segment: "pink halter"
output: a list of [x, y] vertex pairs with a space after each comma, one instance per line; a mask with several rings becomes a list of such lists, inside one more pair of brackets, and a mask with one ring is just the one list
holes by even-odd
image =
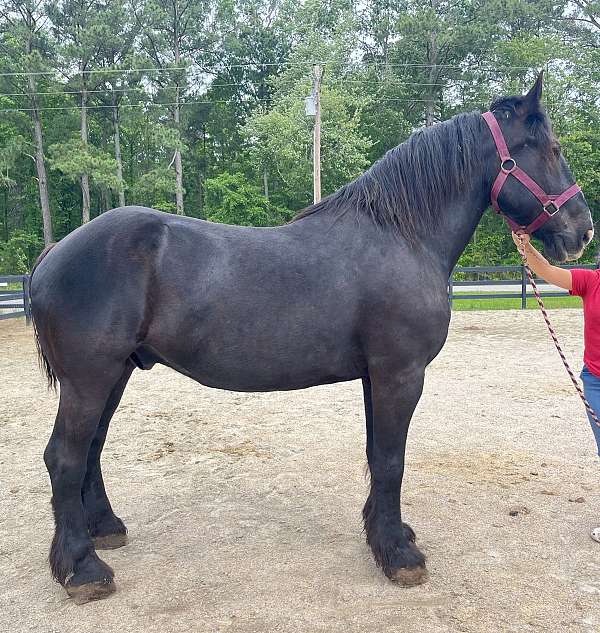
[[[489, 128], [495, 143], [501, 162], [500, 170], [494, 182], [491, 192], [491, 202], [494, 209], [497, 213], [503, 216], [513, 231], [531, 234], [537, 230], [560, 210], [561, 206], [582, 190], [576, 183], [558, 195], [549, 195], [525, 172], [517, 164], [515, 159], [511, 157], [500, 127], [493, 113], [489, 111], [482, 114]], [[509, 175], [513, 176], [518, 180], [539, 200], [543, 207], [543, 211], [527, 226], [520, 225], [502, 212], [498, 203], [498, 196]]]

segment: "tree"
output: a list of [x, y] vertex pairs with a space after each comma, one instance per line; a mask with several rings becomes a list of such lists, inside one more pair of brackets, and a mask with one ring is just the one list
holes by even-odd
[[232, 174], [226, 172], [205, 181], [206, 201], [206, 217], [211, 221], [250, 226], [273, 226], [290, 219], [293, 215], [288, 210], [276, 206], [266, 198], [260, 188], [247, 181], [243, 174]]
[[123, 165], [121, 145], [121, 125], [120, 106], [123, 100], [134, 93], [136, 88], [140, 89], [141, 73], [137, 72], [131, 73], [128, 69], [139, 64], [143, 64], [143, 60], [135, 54], [134, 47], [140, 32], [139, 24], [132, 17], [136, 0], [123, 2], [116, 0], [111, 0], [107, 5], [103, 19], [114, 26], [111, 30], [103, 39], [102, 46], [98, 55], [98, 62], [99, 70], [106, 71], [99, 74], [100, 80], [96, 86], [105, 88], [106, 93], [99, 92], [99, 102], [110, 110], [111, 114], [113, 133], [114, 153], [116, 164], [118, 184], [118, 194], [119, 206], [125, 206], [125, 184], [123, 176]]
[[[171, 112], [175, 129], [181, 136], [181, 110], [188, 87], [188, 68], [192, 58], [206, 47], [210, 32], [209, 21], [211, 12], [208, 0], [173, 0], [169, 3], [164, 3], [157, 0], [147, 0], [144, 5], [136, 10], [135, 15], [142, 32], [144, 51], [156, 68], [156, 72], [152, 74], [152, 80], [159, 89], [158, 102], [163, 103]], [[183, 172], [181, 150], [183, 145], [179, 143], [174, 152], [173, 161], [176, 177], [176, 210], [178, 214], [184, 215], [184, 201]]]
[[[186, 214], [245, 224], [270, 224], [282, 221], [312, 201], [312, 120], [304, 115], [304, 99], [311, 91], [310, 68], [318, 61], [324, 68], [322, 162], [325, 194], [348, 182], [421, 125], [448, 118], [459, 111], [487, 108], [493, 97], [521, 92], [541, 67], [546, 69], [545, 103], [574, 174], [583, 186], [595, 218], [600, 218], [600, 107], [597, 90], [600, 79], [600, 4], [594, 0], [509, 0], [401, 1], [305, 0], [177, 0], [167, 3], [156, 0], [62, 0], [41, 5], [39, 0], [0, 0], [0, 216], [0, 249], [14, 266], [24, 267], [30, 256], [22, 244], [34, 244], [45, 233], [59, 239], [81, 224], [82, 218], [112, 207], [113, 199], [143, 204], [171, 212]], [[465, 251], [465, 261], [484, 263], [510, 261], [515, 248], [499, 218], [487, 213], [478, 227], [476, 241]]]
[[[89, 163], [83, 156], [88, 149], [88, 106], [90, 93], [100, 81], [93, 73], [98, 64], [105, 40], [109, 38], [114, 25], [105, 19], [109, 14], [110, 0], [63, 0], [57, 3], [51, 2], [47, 4], [47, 12], [52, 21], [55, 35], [61, 44], [61, 71], [68, 76], [69, 70], [74, 64], [77, 68], [77, 74], [70, 78], [69, 86], [78, 90], [80, 101], [80, 133], [81, 143], [80, 148], [72, 143], [68, 148], [72, 150], [80, 149], [82, 153], [82, 164]], [[86, 224], [90, 219], [90, 174], [84, 170], [80, 175], [82, 198], [82, 221]]]
[[[281, 73], [292, 49], [294, 32], [289, 21], [290, 0], [219, 0], [216, 4], [216, 30], [211, 54], [201, 61], [202, 68], [213, 79], [206, 96], [220, 103], [213, 109], [216, 116], [206, 119], [213, 132], [210, 138], [218, 148], [223, 163], [227, 160], [225, 156], [231, 154], [230, 145], [234, 153], [243, 143], [239, 129], [249, 117], [258, 112], [266, 113], [271, 105], [275, 88], [274, 81]], [[269, 184], [269, 172], [265, 162], [262, 166], [263, 191], [268, 198]]]
[[[309, 91], [310, 82], [305, 80], [281, 97], [277, 97], [273, 108], [268, 114], [258, 114], [250, 118], [244, 130], [253, 164], [267, 166], [273, 175], [274, 184], [272, 198], [279, 204], [291, 209], [297, 209], [307, 205], [312, 200], [312, 122], [306, 115], [304, 109], [304, 97]], [[368, 166], [367, 155], [371, 143], [360, 131], [361, 100], [325, 84], [321, 95], [322, 125], [321, 139], [322, 179], [324, 194], [331, 193], [360, 174]]]
[[25, 90], [29, 100], [35, 146], [35, 161], [45, 244], [50, 244], [53, 240], [53, 234], [44, 151], [44, 142], [37, 90], [36, 74], [48, 69], [44, 56], [47, 52], [47, 42], [43, 28], [45, 24], [45, 16], [41, 9], [42, 0], [3, 0], [0, 4], [0, 13], [5, 22], [3, 33], [3, 45], [12, 53], [16, 53], [17, 63], [12, 66], [13, 70], [24, 72], [26, 77], [26, 85], [21, 87], [17, 81], [16, 86]]

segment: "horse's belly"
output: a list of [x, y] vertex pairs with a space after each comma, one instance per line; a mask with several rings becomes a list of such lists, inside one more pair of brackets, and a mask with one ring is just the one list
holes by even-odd
[[299, 340], [295, 338], [285, 341], [274, 337], [269, 342], [241, 340], [231, 337], [209, 337], [194, 344], [188, 341], [187, 348], [178, 341], [175, 345], [163, 344], [139, 356], [153, 362], [161, 362], [209, 387], [238, 391], [267, 391], [300, 389], [312, 386], [355, 379], [367, 375], [366, 362], [356, 344], [348, 337], [341, 336], [334, 340]]

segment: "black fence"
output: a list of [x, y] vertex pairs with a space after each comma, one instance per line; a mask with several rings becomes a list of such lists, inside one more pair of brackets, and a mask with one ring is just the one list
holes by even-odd
[[[448, 282], [448, 297], [451, 308], [454, 300], [459, 299], [491, 299], [505, 298], [521, 299], [521, 308], [525, 310], [527, 298], [534, 296], [533, 292], [527, 292], [527, 276], [524, 266], [507, 266], [475, 267], [459, 267], [455, 268]], [[0, 320], [17, 317], [25, 316], [27, 323], [31, 321], [31, 313], [29, 299], [29, 275], [24, 275], [0, 276]], [[508, 285], [520, 285], [520, 291], [496, 293], [486, 291], [475, 294], [466, 292], [456, 293], [456, 288], [462, 288], [486, 286], [506, 286]], [[543, 297], [569, 296], [567, 291], [543, 291], [543, 286], [548, 283], [540, 278], [535, 280], [540, 289]], [[577, 268], [597, 269], [596, 265], [580, 265], [576, 266], [561, 266], [566, 269]]]
[[24, 316], [29, 325], [31, 317], [29, 298], [29, 275], [10, 275], [8, 276], [0, 276], [0, 320]]
[[[455, 268], [448, 282], [448, 295], [451, 308], [454, 300], [459, 299], [490, 299], [506, 298], [521, 299], [521, 309], [526, 309], [528, 297], [535, 297], [534, 293], [527, 291], [528, 280], [524, 265], [514, 265], [510, 266], [472, 267], [459, 267]], [[465, 292], [456, 293], [456, 288], [480, 286], [508, 286], [520, 285], [520, 292], [508, 292], [496, 293], [485, 291], [477, 294]], [[536, 277], [536, 285], [540, 286], [540, 294], [544, 297], [550, 297], [569, 296], [568, 291], [543, 291], [543, 286], [549, 283]], [[575, 268], [597, 269], [597, 265], [565, 265], [560, 268], [570, 269]]]

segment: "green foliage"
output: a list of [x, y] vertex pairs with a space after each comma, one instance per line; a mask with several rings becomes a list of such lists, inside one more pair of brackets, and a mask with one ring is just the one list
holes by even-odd
[[[175, 152], [182, 153], [185, 214], [221, 221], [262, 226], [280, 223], [312, 201], [312, 119], [304, 114], [304, 100], [312, 90], [312, 65], [318, 61], [324, 68], [322, 91], [322, 191], [325, 196], [353, 178], [423, 124], [443, 120], [460, 111], [487, 108], [494, 97], [524, 90], [541, 67], [547, 70], [544, 100], [572, 170], [584, 190], [595, 220], [600, 220], [600, 3], [547, 0], [423, 1], [279, 0], [201, 0], [197, 2], [146, 0], [62, 0], [55, 2], [0, 0], [0, 67], [4, 73], [37, 73], [0, 76], [0, 211], [3, 260], [20, 272], [31, 258], [22, 237], [43, 235], [36, 167], [33, 104], [39, 105], [55, 237], [60, 239], [81, 224], [81, 173], [90, 175], [92, 217], [118, 203], [117, 144], [120, 150], [127, 201], [175, 213]], [[519, 262], [508, 231], [500, 219], [487, 212], [459, 263], [473, 265]], [[80, 90], [84, 85], [89, 92], [87, 115], [89, 144], [81, 143]], [[176, 118], [175, 100], [182, 104]]]
[[580, 185], [585, 192], [586, 199], [594, 211], [600, 216], [600, 130], [588, 129], [574, 130], [561, 136], [561, 143], [564, 154]]
[[61, 172], [66, 177], [76, 184], [82, 174], [87, 173], [92, 181], [98, 185], [102, 185], [113, 190], [117, 190], [119, 186], [116, 170], [116, 161], [109, 155], [98, 148], [89, 144], [84, 145], [79, 138], [74, 138], [62, 143], [53, 144], [48, 148], [49, 154], [48, 161], [51, 168]]
[[135, 199], [137, 204], [156, 208], [163, 211], [171, 213], [175, 213], [176, 207], [173, 197], [176, 185], [175, 178], [175, 174], [172, 169], [158, 167], [140, 176], [137, 180], [132, 191], [133, 198]]
[[20, 230], [14, 231], [8, 241], [0, 243], [0, 274], [11, 275], [26, 274], [30, 272], [37, 256], [41, 251], [43, 247], [43, 240], [37, 235]]
[[244, 176], [238, 173], [232, 174], [225, 172], [216, 177], [206, 180], [205, 185], [206, 204], [205, 211], [207, 219], [216, 222], [249, 226], [272, 226], [280, 224], [292, 218], [290, 212], [269, 202], [258, 187], [248, 182]]
[[[289, 208], [297, 209], [308, 205], [312, 199], [312, 118], [305, 116], [304, 97], [310, 91], [307, 82], [298, 82], [268, 113], [255, 115], [249, 119], [243, 131], [249, 148], [249, 155], [255, 164], [267, 169], [274, 181], [276, 192], [274, 196]], [[322, 184], [323, 196], [334, 191], [360, 174], [368, 165], [367, 155], [372, 142], [360, 132], [361, 100], [350, 94], [345, 94], [334, 88], [324, 88], [321, 98], [322, 118], [321, 140]]]

